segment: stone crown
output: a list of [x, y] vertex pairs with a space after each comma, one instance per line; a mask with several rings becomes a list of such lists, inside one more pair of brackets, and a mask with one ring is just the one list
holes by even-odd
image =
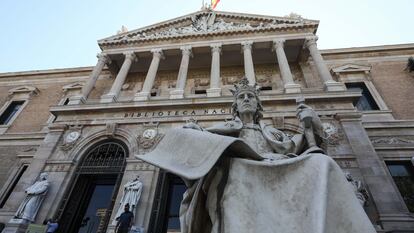
[[231, 91], [235, 97], [236, 96], [241, 92], [246, 91], [254, 92], [253, 93], [258, 96], [259, 95], [259, 91], [256, 83], [253, 85], [249, 85], [249, 80], [245, 77], [243, 77], [239, 82], [238, 84], [234, 84], [234, 89], [231, 89]]

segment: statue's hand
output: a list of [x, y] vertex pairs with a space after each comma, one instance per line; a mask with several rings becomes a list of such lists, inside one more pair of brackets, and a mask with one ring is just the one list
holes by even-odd
[[183, 128], [188, 129], [192, 129], [202, 131], [204, 130], [197, 124], [193, 122], [189, 122], [187, 123], [183, 126]]
[[299, 104], [297, 107], [296, 111], [296, 115], [300, 121], [304, 121], [307, 117], [314, 115], [314, 113], [313, 109], [309, 106], [305, 104]]

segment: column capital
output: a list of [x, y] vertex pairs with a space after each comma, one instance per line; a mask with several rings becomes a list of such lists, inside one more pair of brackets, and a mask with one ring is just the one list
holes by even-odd
[[222, 44], [220, 43], [213, 43], [215, 44], [210, 44], [211, 51], [214, 52], [221, 52], [221, 50]]
[[250, 50], [252, 49], [253, 41], [246, 41], [241, 43], [243, 50]]
[[274, 39], [273, 42], [273, 47], [276, 48], [284, 48], [284, 45], [286, 41], [286, 40], [281, 38], [279, 39]]
[[111, 63], [111, 59], [109, 58], [108, 54], [104, 53], [99, 53], [95, 56], [97, 57], [99, 62], [102, 62], [106, 64], [110, 64]]
[[316, 45], [318, 38], [317, 36], [310, 36], [305, 38], [305, 43], [306, 47], [308, 47], [312, 45]]
[[192, 57], [193, 56], [192, 51], [192, 46], [188, 45], [186, 46], [179, 47], [182, 52], [183, 57], [185, 55], [191, 56]]
[[157, 57], [161, 59], [164, 59], [165, 57], [162, 49], [151, 49], [151, 53], [152, 53], [154, 57]]
[[125, 59], [126, 60], [137, 61], [137, 57], [133, 51], [128, 51], [124, 53]]

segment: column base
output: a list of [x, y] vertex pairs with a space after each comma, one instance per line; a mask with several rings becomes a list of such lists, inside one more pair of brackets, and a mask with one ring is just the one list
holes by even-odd
[[175, 90], [170, 91], [170, 97], [168, 98], [173, 99], [180, 99], [184, 98], [184, 90], [177, 89]]
[[297, 93], [301, 93], [301, 86], [298, 84], [293, 83], [289, 83], [284, 85], [285, 92], [286, 94]]
[[115, 95], [111, 94], [106, 94], [102, 96], [100, 100], [100, 103], [111, 103], [116, 102], [117, 99]]
[[328, 81], [324, 83], [324, 87], [326, 91], [346, 91], [346, 88], [344, 84], [340, 82], [338, 82], [331, 80], [333, 81]]
[[217, 97], [221, 96], [221, 88], [211, 88], [206, 90], [207, 96], [208, 97]]
[[69, 98], [69, 102], [68, 105], [77, 105], [86, 103], [86, 99], [82, 96], [78, 95], [80, 96], [73, 96]]
[[150, 99], [150, 92], [138, 92], [140, 93], [136, 93], [134, 99], [134, 101], [145, 101]]
[[25, 233], [27, 229], [29, 223], [27, 220], [21, 219], [17, 219], [13, 218], [5, 225], [7, 226], [3, 229], [2, 233]]

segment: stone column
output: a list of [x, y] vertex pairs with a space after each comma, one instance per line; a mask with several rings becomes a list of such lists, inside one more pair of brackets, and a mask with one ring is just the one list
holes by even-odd
[[223, 46], [219, 43], [215, 44], [210, 45], [211, 49], [212, 59], [211, 65], [210, 82], [210, 87], [207, 91], [207, 97], [216, 97], [221, 95], [221, 87], [220, 66], [220, 62], [221, 46]]
[[111, 61], [108, 55], [103, 53], [101, 53], [97, 55], [98, 61], [91, 74], [86, 84], [82, 87], [81, 94], [76, 96], [70, 97], [69, 105], [73, 105], [78, 104], [85, 103], [90, 93], [94, 87], [98, 78], [102, 71], [105, 65], [105, 64], [109, 64], [112, 62]]
[[134, 101], [141, 101], [148, 100], [150, 96], [151, 90], [154, 84], [160, 60], [161, 59], [165, 58], [161, 49], [154, 49], [150, 51], [154, 54], [153, 55], [152, 62], [151, 63], [144, 82], [141, 92], [140, 92], [136, 94], [135, 95]]
[[254, 85], [256, 82], [254, 68], [252, 56], [252, 48], [253, 42], [251, 41], [247, 41], [242, 43], [242, 47], [244, 56], [244, 63], [245, 75], [248, 80], [250, 85]]
[[407, 227], [408, 228], [413, 229], [414, 225], [413, 219], [409, 217], [408, 211], [399, 195], [398, 191], [393, 184], [393, 180], [380, 156], [376, 152], [361, 121], [361, 113], [350, 112], [337, 114], [336, 117], [340, 122], [347, 139], [356, 158], [357, 163], [365, 184], [369, 189], [378, 212], [380, 223], [382, 225], [387, 229], [393, 229], [397, 225], [403, 229]]
[[131, 52], [128, 52], [124, 53], [125, 57], [125, 59], [121, 68], [117, 75], [113, 84], [109, 92], [101, 97], [101, 103], [106, 103], [115, 102], [119, 94], [127, 76], [130, 68], [132, 64], [132, 62], [137, 60], [135, 53], [130, 51]]
[[191, 46], [183, 46], [185, 47], [181, 47], [182, 55], [182, 57], [178, 75], [176, 84], [176, 88], [170, 92], [170, 99], [177, 99], [184, 98], [184, 91], [187, 79], [188, 68], [189, 64], [190, 56], [192, 56], [192, 50]]
[[284, 49], [284, 45], [285, 41], [284, 39], [278, 39], [273, 41], [274, 50], [276, 51], [277, 59], [280, 70], [281, 76], [284, 83], [285, 94], [286, 93], [299, 93], [301, 92], [300, 85], [295, 83], [294, 82], [292, 74], [289, 65]]
[[306, 45], [315, 64], [319, 74], [322, 79], [324, 83], [324, 88], [328, 91], [342, 91], [346, 90], [345, 85], [342, 83], [334, 81], [328, 69], [328, 68], [324, 62], [323, 58], [318, 49], [317, 46], [316, 42], [318, 38], [315, 35], [314, 37], [310, 37], [306, 38]]

